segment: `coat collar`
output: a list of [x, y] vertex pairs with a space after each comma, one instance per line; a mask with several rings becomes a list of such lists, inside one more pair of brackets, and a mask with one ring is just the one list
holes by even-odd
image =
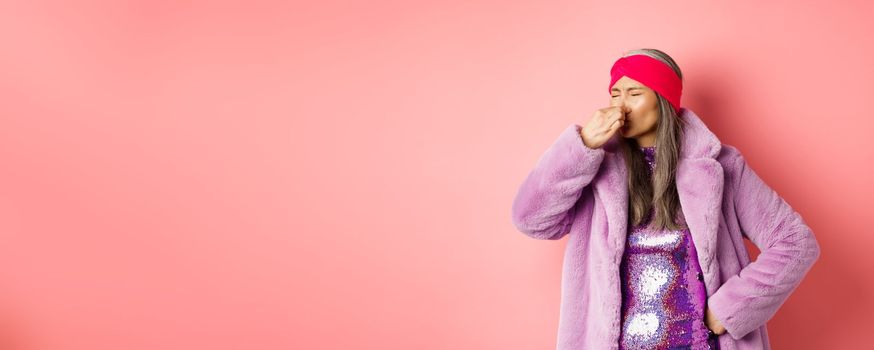
[[[721, 217], [721, 207], [724, 182], [723, 169], [717, 158], [721, 149], [721, 142], [696, 114], [687, 108], [682, 108], [679, 117], [684, 121], [680, 144], [680, 153], [675, 176], [678, 194], [684, 217], [690, 230], [704, 276], [708, 296], [718, 288], [718, 263], [715, 257], [716, 247], [716, 238]], [[602, 147], [606, 152], [602, 166], [604, 173], [593, 182], [594, 192], [606, 209], [608, 229], [607, 244], [617, 269], [624, 249], [628, 226], [628, 204], [627, 171], [621, 151], [618, 138], [612, 138]]]

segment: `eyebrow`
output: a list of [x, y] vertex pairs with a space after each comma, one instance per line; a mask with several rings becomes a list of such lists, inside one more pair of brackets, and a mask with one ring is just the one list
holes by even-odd
[[[634, 86], [626, 88], [626, 91], [636, 89], [643, 89], [643, 87], [637, 86]], [[612, 88], [611, 91], [622, 91], [618, 88]]]

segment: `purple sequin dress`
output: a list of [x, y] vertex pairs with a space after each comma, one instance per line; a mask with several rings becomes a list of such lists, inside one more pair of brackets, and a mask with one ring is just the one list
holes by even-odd
[[[718, 349], [717, 337], [711, 333], [704, 322], [706, 295], [703, 277], [689, 230], [651, 230], [645, 227], [652, 218], [652, 209], [641, 224], [631, 228], [627, 237], [625, 250], [620, 267], [622, 298], [622, 322], [619, 349]], [[640, 147], [649, 166], [650, 176], [655, 166], [655, 146]], [[685, 224], [681, 211], [678, 216], [679, 223]]]

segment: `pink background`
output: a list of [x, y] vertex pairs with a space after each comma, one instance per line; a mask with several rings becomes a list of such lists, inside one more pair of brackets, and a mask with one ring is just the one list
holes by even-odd
[[874, 289], [871, 218], [872, 111], [874, 46], [871, 2], [797, 1], [670, 2], [414, 1], [109, 1], [51, 2], [24, 0], [0, 4], [0, 262], [0, 349], [554, 349], [558, 318], [561, 258], [565, 241], [534, 241], [513, 229], [509, 206], [519, 184], [542, 152], [570, 122], [584, 123], [595, 109], [609, 105], [609, 66], [625, 50], [654, 46], [674, 56], [687, 76], [683, 103], [697, 112], [724, 142], [739, 147], [755, 170], [804, 216], [820, 241], [823, 257], [769, 324], [774, 349], [838, 349], [869, 343]]

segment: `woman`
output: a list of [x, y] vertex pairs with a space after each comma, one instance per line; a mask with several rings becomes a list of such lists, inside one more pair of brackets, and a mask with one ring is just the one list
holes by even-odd
[[[766, 324], [801, 281], [820, 255], [819, 244], [801, 216], [750, 168], [737, 148], [721, 143], [696, 114], [681, 105], [682, 72], [666, 53], [651, 48], [628, 52], [613, 64], [609, 89], [611, 93], [610, 107], [598, 110], [583, 126], [571, 123], [541, 157], [521, 185], [512, 204], [512, 221], [521, 232], [536, 239], [556, 240], [569, 235], [565, 252], [557, 349], [704, 349], [741, 350], [770, 348]], [[743, 239], [750, 239], [762, 252], [752, 264]]]

